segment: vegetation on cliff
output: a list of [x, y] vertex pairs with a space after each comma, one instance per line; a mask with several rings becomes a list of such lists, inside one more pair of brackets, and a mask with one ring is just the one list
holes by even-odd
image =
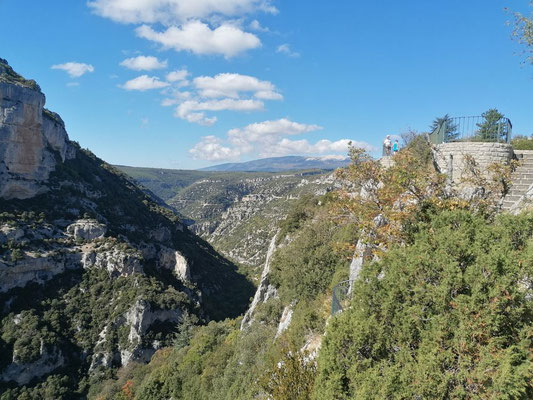
[[502, 216], [492, 220], [467, 210], [439, 211], [429, 209], [409, 233], [408, 246], [394, 245], [380, 261], [365, 267], [354, 289], [354, 299], [349, 309], [333, 319], [328, 327], [319, 361], [319, 371], [315, 393], [315, 399], [400, 399], [411, 398], [430, 399], [455, 398], [481, 399], [488, 398], [511, 399], [528, 399], [533, 395], [531, 380], [533, 371], [530, 357], [533, 308], [530, 300], [533, 271], [533, 220], [531, 216]]
[[[0, 224], [5, 230], [22, 233], [0, 244], [0, 260], [4, 268], [16, 268], [20, 263], [43, 260], [43, 285], [32, 283], [0, 293], [0, 300], [4, 306], [0, 313], [0, 375], [5, 381], [0, 383], [1, 399], [40, 399], [83, 398], [90, 387], [111, 376], [113, 370], [127, 360], [131, 351], [169, 346], [188, 329], [187, 323], [182, 330], [180, 323], [186, 320], [194, 324], [237, 316], [246, 309], [253, 286], [236, 271], [236, 267], [215, 252], [209, 244], [187, 231], [174, 213], [135, 185], [130, 179], [89, 152], [78, 147], [74, 159], [60, 163], [49, 179], [47, 193], [25, 200], [0, 200]], [[192, 280], [188, 282], [180, 281], [170, 270], [160, 267], [156, 259], [144, 256], [141, 250], [152, 244], [154, 252], [167, 248], [178, 250], [190, 264]], [[102, 223], [108, 228], [105, 237], [89, 240], [65, 235], [65, 226], [83, 217]], [[83, 269], [78, 259], [67, 260], [81, 250], [108, 257], [108, 269], [92, 268]], [[25, 366], [36, 374], [30, 382], [14, 383], [7, 374], [18, 365]], [[129, 257], [143, 270], [120, 273], [110, 270], [115, 263], [119, 269], [123, 260]], [[52, 277], [46, 275], [47, 268], [65, 264], [67, 270]], [[176, 315], [152, 321], [142, 312], [154, 315]], [[135, 326], [134, 318], [140, 318], [141, 325]], [[46, 369], [57, 361], [57, 368]]]
[[[430, 149], [420, 136], [397, 156], [395, 167], [385, 169], [357, 149], [352, 150], [353, 165], [339, 174], [347, 183], [346, 190], [321, 197], [304, 197], [295, 205], [280, 226], [277, 250], [272, 261], [271, 283], [276, 286], [278, 294], [258, 306], [249, 327], [239, 331], [239, 320], [229, 320], [196, 329], [189, 342], [158, 352], [150, 364], [120, 371], [118, 380], [108, 380], [99, 393], [105, 399], [182, 399], [301, 399], [418, 398], [422, 399], [489, 398], [526, 399], [532, 396], [530, 383], [533, 372], [529, 351], [531, 344], [533, 253], [533, 220], [531, 215], [498, 215], [495, 201], [502, 192], [508, 171], [496, 168], [491, 180], [482, 176], [473, 168], [471, 182], [486, 185], [487, 190], [466, 201], [447, 189], [445, 179], [434, 170]], [[348, 277], [348, 265], [356, 240], [364, 236], [380, 259], [365, 264], [354, 286], [352, 303], [344, 312], [331, 318], [327, 326], [332, 286]], [[291, 312], [292, 319], [284, 331], [279, 318]], [[386, 219], [387, 224], [375, 224], [378, 216]], [[367, 185], [373, 176], [382, 184]], [[324, 331], [326, 331], [320, 351], [316, 352]], [[364, 187], [364, 198], [356, 195]]]

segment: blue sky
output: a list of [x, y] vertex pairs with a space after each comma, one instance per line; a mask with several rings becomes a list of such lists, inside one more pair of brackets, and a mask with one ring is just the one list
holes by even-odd
[[0, 0], [0, 54], [23, 76], [37, 80], [47, 97], [47, 107], [61, 114], [71, 138], [110, 163], [169, 168], [197, 168], [218, 163], [289, 154], [318, 155], [345, 155], [348, 139], [370, 149], [379, 147], [385, 134], [399, 134], [411, 128], [423, 132], [435, 117], [448, 113], [454, 116], [477, 115], [494, 106], [513, 120], [514, 133], [533, 135], [533, 66], [524, 63], [523, 49], [511, 39], [510, 15], [504, 7], [529, 13], [529, 0], [454, 0], [366, 1], [338, 0], [334, 2], [259, 0], [108, 0], [72, 1]]

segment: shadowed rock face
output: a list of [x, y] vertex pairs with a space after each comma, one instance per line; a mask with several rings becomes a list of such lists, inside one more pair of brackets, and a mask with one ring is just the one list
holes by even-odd
[[56, 153], [62, 161], [74, 157], [74, 149], [70, 144], [62, 120], [54, 114], [44, 109], [45, 99], [38, 86], [29, 85], [24, 81], [13, 80], [13, 70], [0, 59], [0, 197], [6, 199], [26, 199], [46, 191], [44, 184], [56, 165]]

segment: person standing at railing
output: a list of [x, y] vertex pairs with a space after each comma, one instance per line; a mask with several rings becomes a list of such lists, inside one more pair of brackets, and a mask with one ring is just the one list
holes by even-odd
[[391, 156], [392, 143], [390, 138], [392, 137], [389, 135], [388, 134], [383, 142], [383, 155], [386, 156]]

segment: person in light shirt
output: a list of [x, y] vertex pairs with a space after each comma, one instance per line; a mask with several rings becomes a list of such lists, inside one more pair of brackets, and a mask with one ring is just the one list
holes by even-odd
[[391, 154], [392, 145], [391, 136], [389, 135], [388, 134], [383, 142], [383, 152], [385, 156], [390, 156]]

